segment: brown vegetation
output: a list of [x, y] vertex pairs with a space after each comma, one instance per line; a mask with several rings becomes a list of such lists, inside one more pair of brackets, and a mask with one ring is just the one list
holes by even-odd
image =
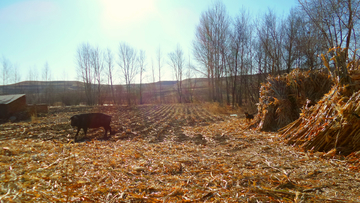
[[333, 83], [332, 79], [326, 71], [301, 71], [298, 69], [294, 69], [291, 73], [279, 76], [269, 76], [266, 83], [261, 86], [260, 93], [260, 97], [258, 107], [258, 113], [255, 124], [259, 130], [270, 131], [274, 131], [285, 126], [300, 117], [300, 109], [304, 106], [308, 106], [313, 105], [321, 99], [323, 95], [329, 91]]
[[[0, 161], [1, 181], [0, 200], [27, 202], [31, 201], [44, 202], [74, 201], [93, 202], [200, 202], [209, 201], [250, 202], [254, 201], [275, 202], [291, 201], [320, 202], [329, 201], [333, 202], [356, 201], [360, 195], [360, 182], [354, 172], [358, 171], [354, 157], [340, 161], [341, 157], [319, 153], [308, 153], [278, 142], [276, 133], [261, 133], [244, 130], [245, 119], [232, 118], [219, 114], [215, 114], [199, 105], [173, 105], [145, 105], [133, 107], [114, 106], [97, 108], [81, 107], [61, 107], [51, 108], [48, 117], [39, 117], [34, 123], [8, 123], [0, 126]], [[101, 129], [93, 129], [81, 143], [70, 143], [76, 131], [70, 127], [69, 118], [74, 114], [100, 111], [113, 116], [111, 126], [117, 133], [109, 140], [96, 140], [104, 135]]]
[[[288, 125], [281, 131], [283, 138], [290, 144], [294, 144], [302, 147], [306, 150], [321, 151], [327, 152], [332, 151], [335, 153], [347, 155], [360, 150], [359, 133], [360, 132], [358, 115], [360, 114], [359, 106], [360, 100], [360, 60], [355, 60], [355, 54], [353, 60], [347, 63], [344, 59], [346, 54], [345, 50], [338, 49], [335, 56], [331, 58], [335, 66], [335, 71], [332, 72], [331, 75], [335, 84], [329, 92], [318, 102], [313, 106], [309, 108], [303, 108], [300, 118]], [[323, 54], [324, 65], [330, 70], [330, 63], [327, 58]]]

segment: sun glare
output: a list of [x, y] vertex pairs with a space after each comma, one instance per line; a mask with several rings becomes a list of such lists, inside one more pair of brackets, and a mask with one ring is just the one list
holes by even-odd
[[146, 17], [149, 13], [153, 12], [155, 8], [154, 4], [154, 0], [134, 0], [130, 1], [126, 0], [102, 0], [101, 2], [103, 6], [103, 13], [105, 24], [110, 24], [112, 26], [125, 23], [132, 23], [140, 20]]

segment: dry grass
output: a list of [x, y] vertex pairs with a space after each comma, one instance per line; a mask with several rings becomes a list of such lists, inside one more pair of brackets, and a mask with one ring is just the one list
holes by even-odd
[[205, 102], [204, 105], [204, 107], [210, 111], [210, 112], [217, 113], [227, 113], [227, 109], [223, 106], [219, 105], [221, 104], [217, 102]]
[[38, 123], [38, 117], [36, 113], [34, 115], [33, 113], [30, 117], [31, 121], [31, 123]]
[[[105, 107], [101, 111], [113, 116], [112, 127], [118, 131], [110, 140], [96, 140], [97, 136], [101, 137], [103, 132], [96, 130], [89, 133], [92, 139], [77, 143], [67, 143], [73, 140], [74, 130], [70, 127], [68, 118], [83, 109], [56, 109], [56, 114], [40, 120], [38, 124], [26, 123], [18, 123], [1, 125], [0, 142], [0, 201], [9, 202], [159, 202], [334, 202], [357, 201], [360, 196], [360, 182], [354, 156], [349, 160], [334, 154], [304, 152], [300, 149], [285, 145], [278, 141], [277, 133], [260, 133], [243, 129], [246, 127], [244, 119], [228, 118], [212, 113], [202, 106], [194, 105], [155, 105], [153, 106], [140, 106], [135, 110], [129, 110], [124, 107]], [[125, 131], [119, 130], [121, 125]]]
[[237, 106], [233, 107], [230, 105], [223, 105], [218, 102], [206, 102], [202, 105], [211, 112], [218, 114], [229, 114], [240, 113], [243, 111]]
[[56, 102], [52, 105], [54, 106], [61, 107], [65, 106], [65, 104], [61, 102]]

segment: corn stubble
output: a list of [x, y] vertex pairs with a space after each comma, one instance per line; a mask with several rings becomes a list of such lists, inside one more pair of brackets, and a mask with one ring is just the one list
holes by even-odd
[[[60, 108], [55, 113], [43, 118], [39, 117], [37, 123], [9, 123], [0, 126], [0, 201], [7, 202], [260, 202], [320, 202], [329, 201], [333, 202], [354, 201], [360, 196], [360, 181], [354, 181], [357, 177], [348, 168], [350, 163], [334, 159], [327, 160], [314, 153], [303, 152], [277, 141], [277, 134], [245, 130], [246, 120], [213, 113], [203, 105], [177, 104], [168, 105], [144, 105], [131, 109], [124, 107], [102, 107], [96, 110], [88, 109], [69, 109], [62, 112]], [[109, 140], [96, 140], [103, 137], [103, 131], [96, 129], [91, 130], [83, 141], [71, 143], [77, 129], [71, 129], [68, 119], [70, 115], [87, 112], [100, 111], [113, 116], [112, 127], [117, 133]]]

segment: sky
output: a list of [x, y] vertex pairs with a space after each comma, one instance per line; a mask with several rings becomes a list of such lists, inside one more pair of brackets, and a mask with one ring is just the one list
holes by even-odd
[[[125, 42], [130, 46], [138, 50], [142, 49], [146, 52], [148, 72], [144, 82], [150, 82], [151, 60], [156, 66], [156, 51], [160, 46], [164, 63], [161, 73], [163, 80], [174, 80], [171, 69], [167, 64], [168, 53], [174, 51], [179, 43], [187, 59], [191, 55], [196, 26], [198, 25], [201, 14], [214, 4], [214, 0], [0, 0], [0, 62], [5, 58], [19, 71], [21, 81], [28, 80], [31, 71], [34, 80], [43, 80], [42, 72], [47, 61], [51, 74], [51, 80], [78, 80], [76, 59], [75, 55], [78, 47], [83, 43], [88, 43], [93, 46], [97, 46], [104, 50], [109, 48], [117, 59], [119, 43]], [[222, 0], [230, 16], [235, 17], [243, 7], [248, 10], [254, 17], [271, 9], [279, 15], [287, 15], [291, 8], [297, 6], [297, 0]], [[117, 72], [115, 73], [116, 83], [124, 83], [119, 67], [116, 65]], [[0, 72], [3, 68], [0, 64]]]

